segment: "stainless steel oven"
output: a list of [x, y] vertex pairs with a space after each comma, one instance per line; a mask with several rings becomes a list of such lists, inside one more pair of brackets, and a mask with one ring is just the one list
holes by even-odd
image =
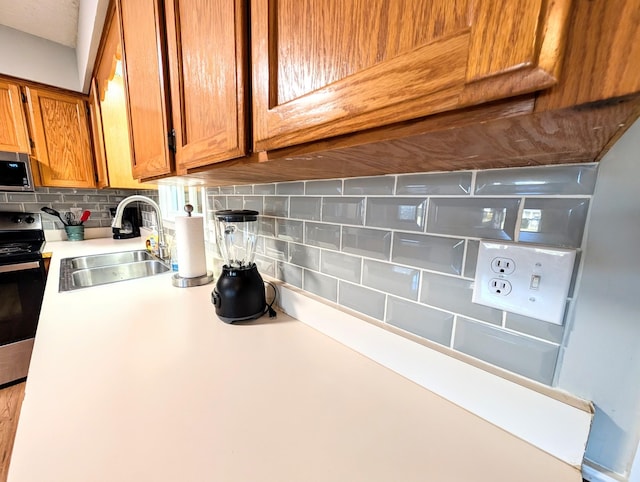
[[44, 245], [44, 234], [39, 213], [30, 213], [0, 212], [0, 386], [26, 377], [44, 293], [46, 274], [42, 257], [42, 249]]
[[0, 151], [0, 191], [10, 191], [31, 192], [35, 190], [29, 158], [28, 154]]

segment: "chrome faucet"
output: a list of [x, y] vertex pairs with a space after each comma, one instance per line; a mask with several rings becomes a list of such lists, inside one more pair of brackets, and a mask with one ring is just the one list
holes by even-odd
[[138, 195], [131, 195], [122, 200], [122, 201], [118, 204], [111, 227], [120, 229], [122, 226], [122, 219], [125, 207], [131, 203], [137, 201], [149, 204], [155, 211], [157, 220], [158, 240], [158, 245], [156, 255], [163, 260], [170, 258], [165, 240], [162, 217], [159, 205], [154, 201], [146, 196]]

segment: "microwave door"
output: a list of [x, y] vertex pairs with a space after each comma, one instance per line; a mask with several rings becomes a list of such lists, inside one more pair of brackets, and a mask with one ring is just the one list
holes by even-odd
[[28, 155], [25, 154], [0, 152], [0, 191], [34, 191], [34, 187], [30, 164]]

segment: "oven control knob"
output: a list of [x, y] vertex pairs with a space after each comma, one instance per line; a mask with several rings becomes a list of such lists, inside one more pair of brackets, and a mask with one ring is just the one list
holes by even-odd
[[12, 222], [16, 224], [21, 224], [23, 220], [23, 218], [19, 216], [13, 216], [11, 219]]
[[27, 216], [25, 219], [25, 221], [27, 224], [31, 224], [35, 222], [35, 218], [31, 216]]

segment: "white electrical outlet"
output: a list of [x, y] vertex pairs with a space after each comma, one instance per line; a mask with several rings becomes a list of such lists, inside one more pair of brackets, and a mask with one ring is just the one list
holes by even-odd
[[557, 324], [562, 325], [567, 297], [575, 260], [575, 250], [569, 249], [492, 241], [480, 241], [472, 301], [481, 304]]

